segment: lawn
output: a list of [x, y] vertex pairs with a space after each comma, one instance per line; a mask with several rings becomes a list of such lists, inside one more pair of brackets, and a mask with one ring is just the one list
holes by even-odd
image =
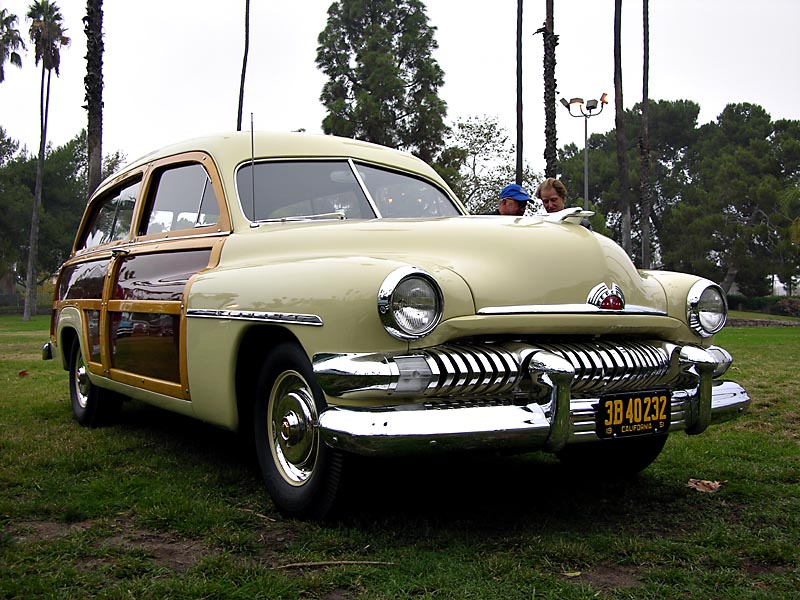
[[[40, 346], [47, 336], [47, 320], [38, 316], [31, 325], [6, 315], [0, 321], [0, 598], [147, 598], [394, 599], [743, 599], [795, 598], [800, 584], [800, 329], [789, 327], [726, 328], [716, 340], [736, 358], [730, 377], [745, 385], [753, 399], [750, 413], [695, 437], [673, 434], [660, 458], [639, 477], [621, 482], [570, 478], [548, 455], [464, 456], [422, 461], [357, 461], [347, 472], [347, 509], [334, 523], [320, 524], [283, 519], [275, 510], [262, 487], [258, 469], [247, 447], [235, 435], [135, 402], [127, 403], [117, 424], [101, 429], [83, 429], [72, 420], [65, 372], [57, 364], [40, 360]], [[702, 492], [688, 485], [692, 479], [719, 483], [718, 492]]]

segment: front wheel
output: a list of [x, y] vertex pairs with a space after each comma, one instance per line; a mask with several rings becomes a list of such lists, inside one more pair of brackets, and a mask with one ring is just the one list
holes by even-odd
[[587, 474], [595, 474], [604, 478], [618, 478], [634, 475], [648, 467], [660, 454], [669, 435], [664, 434], [613, 440], [602, 440], [597, 442], [583, 443], [568, 446], [558, 454], [559, 459], [569, 468]]
[[300, 347], [291, 343], [283, 343], [275, 347], [268, 355], [261, 369], [254, 406], [254, 429], [256, 449], [265, 484], [277, 508], [284, 514], [296, 517], [322, 519], [332, 510], [339, 490], [343, 455], [322, 443], [319, 433], [319, 414], [325, 407], [323, 394], [314, 378], [312, 366]]
[[104, 425], [111, 421], [118, 414], [121, 404], [121, 397], [110, 391], [99, 388], [89, 380], [88, 367], [82, 353], [79, 340], [75, 339], [70, 353], [69, 366], [69, 386], [72, 410], [75, 418], [81, 425], [89, 427], [96, 427]]

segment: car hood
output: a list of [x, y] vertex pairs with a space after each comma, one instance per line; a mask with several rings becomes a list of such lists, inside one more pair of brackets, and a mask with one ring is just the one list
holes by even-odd
[[598, 285], [617, 286], [623, 293], [627, 306], [666, 312], [665, 290], [651, 275], [638, 271], [621, 248], [611, 240], [576, 224], [551, 222], [538, 217], [469, 216], [423, 220], [379, 219], [367, 221], [280, 223], [263, 224], [245, 236], [253, 240], [257, 238], [261, 256], [271, 256], [271, 260], [330, 260], [338, 257], [384, 259], [424, 268], [435, 276], [442, 268], [453, 272], [465, 281], [472, 293], [476, 311], [494, 307], [535, 306], [544, 311], [550, 306], [557, 310], [565, 305], [586, 303], [590, 294]]

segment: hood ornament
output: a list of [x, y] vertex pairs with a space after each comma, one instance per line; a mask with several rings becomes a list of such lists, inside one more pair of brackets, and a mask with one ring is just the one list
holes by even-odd
[[612, 283], [610, 288], [604, 283], [600, 283], [589, 292], [587, 299], [587, 303], [596, 306], [601, 309], [606, 310], [623, 310], [625, 307], [625, 301], [623, 292], [616, 283]]

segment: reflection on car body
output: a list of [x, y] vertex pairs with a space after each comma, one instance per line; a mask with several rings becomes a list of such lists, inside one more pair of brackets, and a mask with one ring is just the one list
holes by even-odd
[[103, 423], [125, 395], [253, 436], [266, 486], [278, 508], [288, 514], [321, 518], [336, 504], [342, 465], [353, 454], [390, 455], [479, 450], [547, 451], [557, 454], [567, 465], [613, 477], [641, 470], [656, 459], [670, 433], [701, 434], [707, 427], [734, 418], [749, 405], [749, 397], [741, 385], [722, 379], [733, 358], [712, 340], [726, 321], [726, 297], [715, 283], [687, 274], [638, 270], [614, 241], [580, 227], [581, 209], [530, 217], [471, 217], [432, 168], [410, 155], [367, 143], [327, 136], [234, 133], [181, 142], [137, 160], [103, 183], [88, 204], [71, 255], [60, 271], [46, 356], [58, 357], [69, 372], [73, 412], [80, 423], [91, 426]]

